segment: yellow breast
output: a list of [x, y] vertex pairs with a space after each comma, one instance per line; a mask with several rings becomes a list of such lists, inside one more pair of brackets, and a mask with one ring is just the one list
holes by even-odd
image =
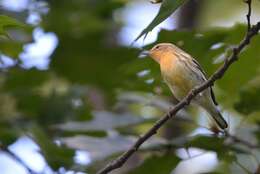
[[179, 99], [179, 100], [186, 96], [188, 92], [192, 89], [193, 85], [192, 86], [192, 81], [189, 76], [189, 74], [185, 68], [184, 67], [183, 63], [179, 62], [179, 61], [176, 57], [172, 55], [173, 56], [168, 56], [163, 58], [160, 62], [160, 66], [163, 78], [177, 99]]

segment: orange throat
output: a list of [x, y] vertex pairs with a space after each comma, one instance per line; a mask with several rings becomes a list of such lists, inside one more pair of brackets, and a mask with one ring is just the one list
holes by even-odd
[[166, 72], [171, 72], [174, 68], [175, 63], [174, 62], [176, 61], [176, 57], [172, 55], [169, 55], [165, 54], [162, 59], [160, 59], [158, 63], [160, 64], [161, 71]]

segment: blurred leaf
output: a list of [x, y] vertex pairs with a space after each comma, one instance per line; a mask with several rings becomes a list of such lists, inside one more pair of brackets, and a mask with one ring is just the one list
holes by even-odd
[[65, 119], [70, 118], [70, 120], [76, 119], [79, 120], [87, 120], [91, 118], [90, 109], [88, 105], [84, 99], [85, 95], [83, 94], [84, 90], [83, 88], [78, 88], [71, 86], [67, 93], [59, 94], [53, 89], [51, 88], [48, 96], [43, 96], [41, 86], [49, 81], [52, 74], [48, 71], [40, 71], [36, 69], [29, 69], [29, 70], [17, 68], [12, 68], [8, 73], [4, 84], [5, 90], [9, 92], [16, 100], [16, 105], [19, 111], [23, 113], [26, 118], [33, 118], [43, 125], [47, 125], [51, 123], [57, 123]]
[[151, 156], [143, 162], [140, 166], [135, 169], [131, 170], [128, 174], [147, 174], [145, 173], [154, 174], [170, 174], [173, 169], [175, 168], [180, 161], [180, 158], [175, 155], [170, 153], [171, 154], [166, 154], [161, 156], [157, 155], [153, 155]]
[[[217, 83], [225, 92], [226, 100], [232, 100], [232, 98], [234, 103], [238, 98], [239, 92], [242, 86], [244, 86], [255, 77], [259, 76], [259, 72], [260, 62], [259, 60], [260, 56], [260, 49], [258, 49], [258, 45], [260, 44], [260, 36], [258, 35], [254, 37], [249, 46], [243, 51], [239, 57], [239, 61], [238, 61], [233, 65], [232, 66], [221, 80]], [[227, 39], [228, 43], [233, 44], [234, 42], [237, 44], [239, 39], [242, 39], [241, 34], [242, 33], [244, 33], [246, 29], [240, 26], [233, 29], [229, 35]], [[240, 71], [243, 70], [243, 72]]]
[[[237, 15], [241, 15], [242, 18], [246, 15], [245, 13], [247, 9], [247, 7], [243, 2], [243, 1], [238, 2], [237, 0], [228, 0], [230, 1], [222, 0], [215, 1], [213, 0], [208, 0], [210, 1], [205, 1], [201, 7], [200, 12], [200, 13], [204, 15], [200, 15], [199, 20], [199, 25], [195, 27], [207, 28], [209, 26], [215, 26], [219, 24], [217, 23], [224, 20], [228, 22], [234, 23], [238, 21], [233, 19], [237, 17]], [[252, 4], [254, 11], [259, 11], [260, 8], [259, 1], [253, 1]], [[231, 8], [225, 8], [227, 7], [233, 7]], [[219, 12], [221, 11], [222, 13]]]
[[30, 69], [12, 68], [8, 73], [4, 86], [9, 91], [17, 91], [22, 92], [24, 89], [24, 92], [33, 88], [39, 86], [44, 83], [48, 79], [49, 75], [48, 71], [42, 71], [35, 69], [37, 68]]
[[6, 31], [7, 28], [11, 28], [24, 27], [24, 24], [21, 23], [15, 19], [4, 15], [0, 15], [0, 35], [3, 35], [8, 37], [8, 35]]
[[218, 157], [222, 160], [229, 161], [233, 161], [236, 157], [235, 158], [235, 153], [247, 153], [247, 151], [245, 151], [237, 147], [233, 146], [230, 144], [228, 144], [224, 143], [225, 138], [222, 138], [214, 136], [206, 136], [200, 135], [202, 136], [196, 136], [189, 141], [187, 142], [186, 146], [190, 147], [195, 147], [210, 151], [213, 151], [217, 153]]
[[146, 37], [149, 32], [158, 25], [166, 19], [173, 13], [177, 10], [177, 8], [181, 6], [186, 0], [163, 0], [162, 4], [161, 5], [160, 9], [158, 13], [151, 23], [139, 34], [135, 40], [136, 41], [144, 35]]
[[[148, 93], [155, 91], [157, 87], [164, 89], [161, 91], [169, 96], [172, 94], [169, 91], [167, 86], [162, 84], [163, 80], [162, 80], [160, 72], [159, 65], [149, 58], [145, 58], [143, 59], [136, 59], [128, 62], [120, 67], [119, 72], [121, 74], [125, 77], [121, 81], [121, 85], [120, 87], [125, 91], [129, 90], [132, 91], [139, 91], [150, 92]], [[148, 72], [144, 75], [139, 75], [145, 71]]]
[[7, 56], [12, 58], [16, 58], [17, 59], [19, 55], [22, 51], [23, 49], [23, 44], [22, 42], [18, 42], [11, 40], [0, 40], [0, 49], [1, 53]]
[[38, 114], [44, 99], [43, 97], [37, 94], [36, 94], [30, 90], [19, 93], [15, 93], [15, 96], [17, 101], [16, 106], [17, 104], [17, 109], [25, 114], [27, 118], [32, 118], [37, 119], [35, 118], [40, 117]]
[[63, 167], [67, 168], [71, 166], [73, 163], [73, 161], [74, 151], [70, 149], [64, 147], [60, 147], [53, 143], [47, 135], [38, 127], [34, 126], [31, 130], [31, 132], [33, 135], [33, 137], [32, 137], [36, 143], [40, 146], [41, 150], [42, 153], [45, 158], [50, 166], [55, 170], [56, 170], [63, 166]]
[[107, 91], [115, 88], [125, 77], [120, 74], [119, 69], [120, 65], [127, 63], [130, 60], [136, 58], [134, 50], [126, 48], [120, 47], [111, 48], [99, 46], [94, 43], [89, 43], [86, 41], [90, 38], [84, 41], [82, 40], [84, 39], [78, 40], [79, 43], [84, 42], [86, 44], [72, 44], [77, 42], [76, 40], [67, 42], [65, 41], [57, 48], [53, 56], [53, 60], [51, 64], [51, 68], [56, 72], [62, 76], [65, 77], [72, 82], [76, 82], [82, 84], [88, 83], [99, 87]]
[[57, 1], [50, 1], [50, 10], [43, 20], [43, 24], [47, 30], [50, 30], [56, 33], [59, 38], [59, 45], [52, 56], [52, 60], [50, 68], [58, 74], [74, 83], [87, 84], [101, 88], [106, 91], [106, 95], [109, 100], [113, 100], [113, 95], [111, 90], [116, 88], [121, 80], [124, 78], [118, 71], [120, 65], [136, 57], [133, 50], [128, 48], [119, 46], [115, 38], [114, 32], [117, 28], [113, 18], [114, 10], [123, 6], [126, 3], [122, 1], [109, 1], [105, 0], [95, 1], [89, 1], [75, 0], [73, 1], [65, 1], [61, 3]]
[[60, 95], [58, 94], [54, 91], [51, 95], [43, 100], [38, 111], [38, 119], [39, 123], [49, 125], [47, 124], [54, 123], [58, 123], [69, 118], [73, 119], [75, 115], [75, 111], [72, 105], [71, 98], [69, 95]]
[[74, 131], [78, 132], [93, 131], [107, 131], [113, 129], [125, 127], [138, 124], [144, 122], [145, 120], [139, 117], [131, 115], [126, 113], [118, 114], [110, 112], [104, 111], [93, 111], [94, 119], [91, 120], [86, 122], [69, 122], [62, 124], [57, 125], [57, 128], [64, 131]]
[[55, 124], [59, 123], [65, 120], [83, 120], [85, 121], [90, 119], [91, 117], [90, 111], [86, 105], [85, 104], [87, 103], [82, 102], [82, 105], [78, 106], [74, 106], [73, 101], [73, 100], [75, 96], [74, 95], [69, 93], [67, 94], [58, 94], [58, 93], [54, 91], [49, 95], [51, 96], [44, 97], [38, 94], [37, 92], [29, 91], [30, 92], [25, 92], [17, 94], [16, 96], [18, 100], [17, 105], [17, 106], [21, 112], [22, 110], [26, 115], [28, 117], [34, 118], [38, 123], [45, 126], [50, 126], [49, 123]]
[[[89, 152], [90, 154], [91, 159], [96, 160], [101, 160], [106, 158], [114, 154], [117, 154], [126, 150], [135, 142], [137, 138], [136, 137], [132, 137], [120, 136], [120, 135], [108, 137], [101, 138], [78, 135], [78, 136], [71, 137], [67, 138], [62, 138], [61, 141], [67, 146], [74, 149], [85, 150]], [[145, 142], [141, 149], [143, 149], [151, 147], [156, 146], [159, 144], [164, 144], [165, 142], [163, 139], [153, 138]]]
[[243, 114], [245, 114], [247, 115], [253, 112], [255, 112], [260, 111], [260, 78], [257, 77], [257, 78], [253, 80], [247, 85], [243, 88], [241, 89], [240, 94], [240, 98], [238, 102], [236, 102], [234, 106], [237, 111]]
[[8, 123], [1, 123], [0, 126], [0, 147], [1, 145], [1, 144], [7, 147], [9, 145], [13, 143], [17, 139], [18, 135], [19, 137], [18, 130], [13, 127], [9, 126], [11, 125], [5, 125]]
[[224, 144], [223, 145], [224, 139], [222, 138], [215, 137], [209, 136], [195, 136], [190, 142], [189, 141], [187, 145], [194, 147], [203, 148], [201, 149], [209, 150], [218, 151], [216, 152], [221, 151], [222, 151]]
[[[64, 1], [62, 4], [58, 1], [52, 0], [48, 1], [50, 9], [47, 15], [43, 17], [43, 25], [45, 29], [55, 32], [62, 40], [65, 39], [78, 38], [78, 39], [82, 38], [83, 40], [88, 34], [92, 38], [90, 33], [96, 37], [97, 37], [96, 33], [100, 34], [98, 40], [103, 39], [103, 32], [107, 32], [108, 29], [115, 27], [110, 24], [115, 24], [112, 19], [113, 15], [113, 11], [123, 6], [126, 3], [123, 1], [109, 1], [105, 0], [93, 1], [81, 1], [83, 0]], [[93, 39], [89, 39], [88, 42], [96, 42]]]
[[7, 125], [9, 125], [9, 121], [13, 120], [14, 119], [16, 120], [17, 118], [16, 101], [14, 97], [13, 97], [9, 94], [2, 90], [1, 89], [0, 96], [0, 123], [3, 122], [2, 126]]

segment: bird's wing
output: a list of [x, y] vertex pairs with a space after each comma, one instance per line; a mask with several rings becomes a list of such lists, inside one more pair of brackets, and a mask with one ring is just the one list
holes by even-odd
[[[206, 74], [203, 70], [198, 62], [193, 58], [191, 58], [194, 65], [200, 72], [202, 76], [204, 82], [205, 81], [207, 80], [206, 75]], [[213, 101], [214, 104], [217, 105], [218, 105], [218, 104], [215, 97], [212, 87], [210, 87], [210, 91], [211, 97]]]
[[[199, 63], [191, 56], [185, 52], [183, 50], [179, 49], [179, 54], [182, 56], [178, 56], [181, 58], [182, 57], [187, 60], [183, 62], [189, 61], [187, 62], [190, 62], [188, 64], [190, 68], [194, 73], [195, 74], [197, 75], [197, 78], [204, 82], [205, 81], [207, 80], [206, 75], [206, 74], [203, 70]], [[210, 95], [214, 104], [217, 105], [218, 105], [218, 104], [215, 97], [214, 93], [211, 87], [209, 87], [210, 89]]]

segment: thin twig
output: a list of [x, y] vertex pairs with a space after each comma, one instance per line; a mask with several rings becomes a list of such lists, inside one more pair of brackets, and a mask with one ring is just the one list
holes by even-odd
[[214, 84], [215, 81], [223, 77], [224, 74], [230, 66], [233, 63], [238, 60], [238, 56], [242, 51], [250, 42], [253, 36], [257, 35], [259, 30], [260, 30], [260, 23], [259, 21], [256, 25], [252, 26], [238, 46], [236, 46], [233, 50], [231, 55], [227, 58], [225, 62], [209, 79], [199, 86], [191, 90], [186, 97], [182, 100], [171, 110], [163, 117], [156, 122], [153, 127], [152, 127], [133, 144], [129, 149], [116, 159], [110, 163], [98, 172], [98, 174], [106, 174], [113, 170], [114, 170], [121, 167], [139, 148], [144, 142], [152, 136], [157, 133], [158, 129], [164, 125], [168, 120], [175, 116], [177, 112], [186, 106], [189, 105], [192, 99], [201, 92]]
[[246, 4], [247, 2], [248, 8], [248, 12], [246, 16], [247, 18], [247, 23], [248, 29], [247, 27], [248, 31], [251, 29], [251, 4], [252, 0], [244, 0], [245, 2]]

